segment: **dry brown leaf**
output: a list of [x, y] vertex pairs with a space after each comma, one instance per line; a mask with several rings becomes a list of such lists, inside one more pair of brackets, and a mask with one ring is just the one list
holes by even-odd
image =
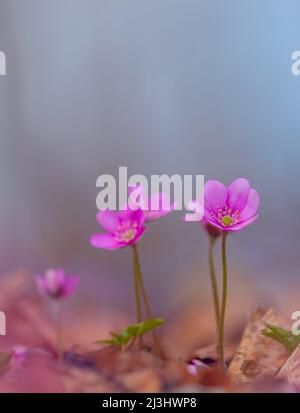
[[300, 389], [300, 345], [297, 346], [297, 347], [290, 356], [285, 363], [284, 363], [276, 377], [278, 379], [282, 379], [286, 380], [288, 384], [295, 386], [298, 389]]
[[269, 338], [262, 335], [262, 331], [265, 327], [267, 323], [276, 325], [287, 329], [288, 323], [273, 309], [266, 310], [258, 309], [251, 318], [244, 332], [241, 342], [235, 355], [228, 369], [228, 373], [233, 383], [244, 383], [256, 380], [266, 380], [274, 377], [288, 357], [288, 353], [281, 344]]
[[122, 352], [115, 349], [107, 349], [95, 353], [92, 357], [95, 363], [97, 371], [101, 374], [109, 374], [117, 383], [127, 387], [130, 391], [147, 392], [151, 392], [164, 391], [175, 386], [194, 381], [188, 374], [184, 363], [179, 362], [167, 361], [161, 360], [147, 352], [129, 351]]
[[11, 357], [11, 353], [7, 352], [0, 352], [0, 377], [2, 376], [9, 370], [10, 366]]

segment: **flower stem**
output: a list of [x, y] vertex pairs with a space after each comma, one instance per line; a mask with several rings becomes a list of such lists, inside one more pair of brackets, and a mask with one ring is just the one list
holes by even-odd
[[[154, 318], [151, 310], [148, 298], [146, 292], [142, 276], [141, 268], [138, 253], [137, 246], [133, 245], [134, 256], [135, 258], [135, 263], [137, 270], [139, 285], [141, 292], [145, 308], [145, 311], [148, 319], [152, 319]], [[155, 354], [159, 356], [161, 355], [161, 353], [157, 337], [155, 330], [152, 330], [153, 348]]]
[[219, 347], [220, 355], [220, 369], [223, 374], [225, 369], [224, 346], [224, 332], [225, 316], [227, 297], [227, 268], [226, 245], [227, 235], [226, 231], [223, 235], [222, 242], [222, 256], [223, 278], [223, 282], [222, 299], [220, 316], [219, 329], [219, 333], [220, 349]]
[[219, 333], [220, 307], [218, 293], [218, 289], [215, 272], [214, 263], [213, 251], [216, 239], [215, 237], [210, 237], [209, 252], [209, 266], [211, 282], [212, 288], [214, 305], [216, 322], [216, 340], [218, 348], [219, 348]]
[[56, 302], [56, 326], [57, 342], [58, 356], [60, 361], [62, 362], [64, 357], [64, 347], [63, 338], [62, 319], [61, 308], [61, 304], [58, 299]]
[[[138, 262], [137, 262], [135, 249], [133, 247], [133, 251], [134, 271], [134, 280], [135, 300], [136, 321], [139, 324], [142, 320], [142, 315], [140, 299], [139, 288], [139, 275]], [[138, 338], [138, 350], [140, 350], [142, 346], [142, 338], [140, 335]]]

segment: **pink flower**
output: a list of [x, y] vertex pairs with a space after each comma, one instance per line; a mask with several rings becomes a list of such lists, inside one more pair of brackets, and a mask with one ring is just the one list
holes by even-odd
[[170, 196], [165, 193], [160, 192], [153, 194], [150, 198], [145, 194], [141, 185], [134, 186], [128, 187], [129, 201], [130, 208], [134, 207], [135, 201], [140, 202], [140, 206], [143, 210], [146, 222], [154, 221], [167, 215], [174, 210], [175, 204], [171, 204]]
[[97, 217], [98, 223], [108, 232], [101, 234], [95, 234], [91, 237], [90, 241], [93, 246], [97, 248], [103, 248], [109, 250], [114, 250], [135, 244], [142, 236], [146, 229], [144, 226], [145, 217], [143, 211], [140, 209], [135, 210], [125, 209], [127, 210], [115, 211], [111, 211], [107, 210], [98, 212]]
[[47, 295], [51, 298], [56, 299], [65, 298], [70, 295], [73, 294], [79, 282], [79, 277], [75, 276], [66, 276], [64, 269], [48, 269], [43, 276], [37, 276], [35, 281], [37, 286], [39, 290], [42, 294]]
[[250, 187], [248, 180], [240, 178], [233, 181], [227, 189], [221, 182], [213, 180], [208, 181], [205, 185], [204, 192], [204, 218], [206, 222], [225, 232], [238, 231], [254, 222], [258, 218], [257, 211], [259, 206], [260, 200], [258, 192]]

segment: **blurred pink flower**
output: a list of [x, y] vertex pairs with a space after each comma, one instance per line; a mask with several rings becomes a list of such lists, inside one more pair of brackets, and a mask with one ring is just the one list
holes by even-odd
[[135, 206], [135, 201], [142, 205], [143, 205], [143, 210], [146, 222], [154, 221], [167, 215], [174, 210], [176, 204], [172, 204], [169, 195], [165, 193], [161, 192], [156, 193], [149, 197], [145, 194], [141, 185], [134, 186], [128, 186], [129, 204], [131, 208]]
[[11, 353], [14, 359], [18, 361], [23, 361], [25, 360], [27, 356], [29, 351], [28, 347], [21, 345], [15, 345], [12, 349]]
[[248, 180], [242, 178], [236, 179], [227, 189], [221, 182], [214, 180], [210, 180], [205, 184], [204, 193], [204, 216], [205, 222], [212, 225], [220, 230], [225, 232], [238, 231], [254, 222], [258, 218], [257, 211], [259, 206], [260, 200], [258, 192], [250, 187]]
[[106, 210], [97, 212], [97, 222], [108, 232], [101, 234], [95, 234], [89, 239], [92, 245], [97, 248], [103, 248], [109, 250], [114, 250], [136, 244], [142, 236], [146, 229], [144, 226], [145, 218], [143, 211], [140, 209], [135, 210], [125, 209], [127, 210], [115, 211]]
[[39, 290], [43, 295], [47, 295], [52, 298], [55, 299], [65, 298], [70, 295], [74, 292], [80, 280], [78, 276], [66, 276], [64, 269], [48, 269], [43, 276], [37, 276], [35, 280], [37, 286]]
[[200, 360], [196, 358], [193, 358], [187, 363], [186, 368], [188, 373], [194, 376], [196, 376], [202, 371], [212, 371], [212, 370], [208, 365], [204, 363]]

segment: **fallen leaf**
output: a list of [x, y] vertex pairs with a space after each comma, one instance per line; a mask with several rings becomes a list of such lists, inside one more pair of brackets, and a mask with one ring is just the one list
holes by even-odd
[[264, 310], [258, 309], [251, 318], [244, 332], [241, 342], [233, 359], [229, 367], [228, 372], [229, 376], [233, 383], [241, 383], [250, 382], [256, 380], [265, 380], [269, 378], [273, 378], [287, 359], [289, 354], [285, 348], [279, 343], [263, 335], [262, 332], [265, 328], [267, 324], [273, 324], [284, 328], [288, 328], [288, 323], [273, 309]]
[[300, 387], [300, 345], [298, 345], [298, 346], [293, 352], [283, 365], [278, 373], [276, 377], [278, 379], [282, 379], [286, 380], [288, 384], [295, 386], [299, 391]]

